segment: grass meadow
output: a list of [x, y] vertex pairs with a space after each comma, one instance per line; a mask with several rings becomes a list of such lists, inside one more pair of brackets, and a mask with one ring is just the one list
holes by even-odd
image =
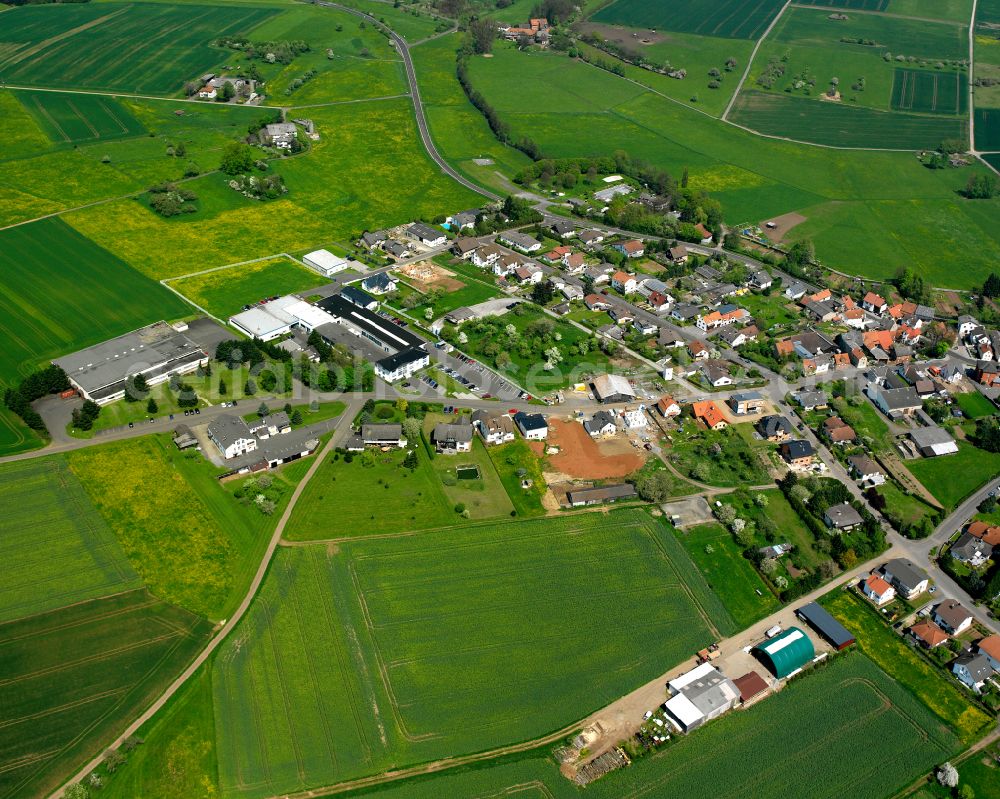
[[[849, 794], [864, 799], [878, 799], [901, 790], [957, 750], [957, 739], [921, 705], [862, 654], [853, 653], [836, 658], [820, 670], [790, 684], [779, 693], [744, 712], [732, 712], [691, 736], [679, 736], [654, 756], [636, 759], [629, 768], [621, 769], [587, 786], [586, 795], [602, 799], [696, 795], [707, 785], [722, 799], [749, 797], [781, 799], [791, 790], [804, 799], [818, 799]], [[433, 799], [441, 796], [470, 797], [512, 795], [556, 799], [579, 797], [582, 792], [559, 774], [547, 748], [475, 768], [459, 769], [364, 791], [363, 795], [383, 799]]]
[[[441, 20], [434, 17], [421, 8], [415, 7], [407, 8], [404, 4], [397, 8], [394, 4], [385, 3], [380, 0], [347, 0], [343, 4], [357, 9], [369, 14], [385, 24], [409, 43], [419, 42], [434, 34], [442, 24]], [[451, 22], [444, 22], [446, 26], [450, 27]]]
[[178, 453], [168, 436], [149, 436], [78, 450], [68, 456], [70, 467], [117, 538], [130, 563], [157, 596], [213, 620], [225, 618], [240, 599], [258, 565], [273, 528], [293, 488], [308, 467], [310, 459], [294, 462], [272, 475], [280, 495], [274, 514], [268, 517], [251, 505], [238, 502], [232, 494], [239, 482], [222, 485], [216, 479], [217, 471], [198, 452]]
[[96, 754], [159, 695], [206, 642], [212, 629], [210, 623], [160, 600], [142, 589], [83, 603], [0, 626], [0, 702], [5, 712], [0, 730], [0, 796], [9, 797], [46, 796], [87, 759]]
[[248, 34], [255, 26], [277, 13], [276, 8], [248, 7], [234, 13], [228, 8], [205, 5], [129, 4], [97, 3], [63, 8], [25, 6], [6, 13], [0, 40], [0, 71], [8, 84], [166, 95], [177, 93], [187, 80], [196, 79], [219, 61], [222, 52], [209, 46], [210, 41], [222, 35]]
[[147, 323], [184, 316], [189, 312], [189, 306], [161, 286], [145, 277], [58, 219], [47, 219], [18, 227], [0, 231], [0, 264], [7, 289], [0, 294], [0, 328], [6, 344], [0, 355], [0, 384], [10, 384], [48, 359], [129, 331]]
[[476, 751], [556, 729], [656, 675], [715, 638], [735, 631], [735, 624], [667, 529], [642, 511], [614, 511], [609, 514], [581, 514], [548, 519], [467, 526], [459, 529], [282, 549], [252, 610], [218, 655], [213, 672], [222, 793], [254, 797], [286, 792], [436, 757]]
[[984, 395], [975, 390], [968, 392], [954, 395], [954, 399], [967, 418], [974, 420], [986, 416], [991, 416], [997, 413], [998, 409], [996, 405]]
[[470, 61], [471, 80], [510, 125], [515, 136], [531, 136], [549, 157], [599, 155], [619, 148], [679, 175], [687, 167], [691, 186], [707, 189], [721, 203], [729, 223], [762, 220], [795, 210], [808, 217], [791, 232], [791, 239], [813, 238], [821, 261], [835, 268], [876, 278], [891, 277], [902, 265], [917, 268], [936, 286], [966, 287], [983, 281], [1000, 257], [1000, 232], [995, 223], [1000, 201], [967, 201], [958, 196], [972, 170], [927, 170], [909, 153], [845, 151], [764, 139], [694, 112], [597, 69], [554, 54], [521, 53], [498, 44], [493, 58]]
[[880, 12], [896, 15], [916, 16], [933, 19], [967, 23], [971, 18], [972, 0], [799, 0], [799, 4], [848, 9], [848, 10]]
[[782, 8], [782, 0], [693, 0], [680, 6], [667, 0], [616, 0], [603, 8], [591, 17], [594, 21], [628, 26], [661, 29], [712, 36], [752, 39], [759, 38]]
[[61, 456], [0, 464], [0, 504], [6, 509], [0, 520], [0, 556], [4, 562], [5, 577], [0, 587], [0, 622], [49, 611], [62, 606], [140, 587], [141, 581], [130, 565], [113, 533], [91, 502], [79, 480], [74, 476]]
[[1000, 454], [990, 452], [980, 449], [965, 441], [958, 441], [959, 452], [957, 454], [923, 459], [908, 462], [907, 466], [910, 471], [946, 509], [954, 508], [963, 499], [1000, 472]]
[[904, 689], [912, 694], [953, 730], [966, 745], [978, 740], [992, 722], [983, 711], [971, 705], [961, 689], [939, 668], [909, 646], [889, 628], [867, 601], [850, 592], [838, 591], [826, 595], [821, 603], [854, 634], [861, 650], [877, 664]]
[[[290, 193], [280, 199], [264, 203], [248, 200], [232, 191], [228, 201], [222, 176], [208, 175], [187, 184], [200, 197], [218, 197], [213, 212], [193, 214], [188, 218], [164, 219], [126, 199], [66, 214], [68, 223], [148, 275], [161, 279], [230, 263], [258, 258], [263, 254], [307, 250], [319, 243], [354, 240], [363, 230], [387, 227], [450, 210], [475, 207], [478, 197], [439, 173], [422, 149], [408, 98], [308, 110], [322, 137], [307, 154], [279, 161], [271, 169], [284, 177]], [[365, 158], [357, 158], [358, 148], [364, 148]]]
[[264, 260], [196, 275], [171, 282], [170, 286], [215, 316], [224, 320], [234, 314], [239, 313], [244, 305], [255, 303], [270, 296], [303, 293], [330, 282], [320, 274], [287, 257], [280, 256]]
[[[547, 489], [542, 471], [541, 462], [523, 439], [517, 439], [506, 444], [488, 448], [488, 453], [518, 516], [523, 518], [544, 515], [545, 510], [541, 501]], [[527, 488], [521, 487], [524, 479], [530, 480], [531, 485]]]
[[780, 603], [764, 582], [751, 563], [743, 555], [731, 534], [719, 524], [710, 523], [679, 532], [677, 536], [694, 563], [698, 566], [709, 585], [718, 595], [739, 628], [744, 629], [780, 608]]

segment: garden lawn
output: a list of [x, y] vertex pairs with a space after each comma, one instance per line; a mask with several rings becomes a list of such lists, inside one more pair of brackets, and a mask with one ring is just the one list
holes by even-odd
[[[539, 459], [523, 439], [519, 438], [504, 445], [489, 447], [487, 451], [514, 508], [520, 517], [544, 516], [545, 510], [541, 501], [547, 489]], [[521, 482], [526, 479], [532, 483], [529, 488], [523, 488]]]
[[61, 455], [0, 465], [0, 505], [5, 509], [0, 518], [0, 555], [6, 576], [0, 585], [0, 622], [47, 611], [63, 606], [140, 587], [141, 582], [112, 533]]
[[991, 416], [997, 413], [997, 406], [983, 395], [977, 391], [970, 392], [953, 395], [953, 397], [967, 418], [974, 420], [987, 416]]
[[[774, 524], [776, 531], [775, 543], [786, 542], [793, 544], [793, 552], [782, 558], [782, 562], [790, 561], [801, 570], [817, 571], [821, 562], [829, 560], [829, 556], [824, 554], [816, 548], [816, 542], [808, 527], [803, 523], [781, 491], [775, 488], [764, 492], [754, 492], [747, 494], [734, 493], [721, 498], [736, 509], [738, 516], [757, 524], [758, 534], [765, 518]], [[768, 503], [764, 508], [758, 507], [751, 499], [759, 493], [767, 497]], [[759, 536], [758, 545], [764, 546], [770, 543]], [[740, 501], [745, 497], [747, 501]]]
[[958, 441], [959, 452], [955, 454], [931, 458], [926, 458], [906, 463], [910, 471], [947, 509], [953, 508], [963, 499], [989, 480], [1000, 474], [1000, 453], [991, 453], [976, 447], [966, 441]]
[[291, 294], [307, 295], [310, 289], [327, 284], [329, 280], [318, 273], [287, 257], [281, 256], [171, 281], [170, 286], [190, 300], [218, 318], [224, 320], [241, 311], [243, 306], [256, 303], [269, 297]]
[[243, 481], [222, 484], [216, 479], [219, 472], [197, 451], [178, 452], [168, 436], [148, 436], [74, 451], [68, 458], [71, 468], [118, 539], [134, 569], [157, 596], [212, 619], [224, 619], [238, 603], [257, 568], [273, 527], [296, 482], [303, 476], [310, 462], [308, 458], [268, 473], [281, 493], [274, 514], [269, 517], [252, 505], [239, 503], [232, 494]]
[[[475, 525], [457, 529], [281, 549], [251, 611], [220, 651], [213, 672], [221, 783], [223, 795], [269, 796], [441, 757], [483, 750], [557, 730], [689, 657], [690, 653], [736, 628], [670, 531], [642, 510], [620, 510], [605, 514], [583, 513], [536, 520]], [[359, 494], [353, 501], [371, 505], [371, 500]], [[593, 645], [599, 629], [602, 645]]]
[[860, 404], [854, 405], [843, 398], [835, 398], [831, 400], [831, 405], [842, 419], [855, 430], [861, 440], [871, 439], [873, 443], [873, 449], [877, 452], [883, 452], [891, 450], [893, 446], [893, 437], [884, 419], [878, 410], [862, 396]]
[[397, 533], [455, 524], [461, 522], [425, 449], [419, 442], [411, 442], [418, 456], [418, 466], [414, 471], [403, 467], [404, 451], [396, 450], [385, 453], [374, 451], [353, 455], [350, 463], [337, 454], [327, 458], [307, 485], [295, 507], [284, 534], [289, 540], [301, 541], [345, 538], [385, 533]]
[[0, 672], [5, 676], [0, 688], [0, 703], [4, 708], [4, 722], [0, 727], [0, 795], [11, 797], [48, 796], [89, 758], [98, 756], [123, 728], [158, 697], [209, 639], [212, 624], [162, 601], [144, 590], [135, 590], [0, 625]]
[[750, 561], [745, 558], [730, 533], [719, 524], [712, 523], [677, 532], [678, 537], [714, 592], [720, 597], [738, 627], [745, 628], [780, 608], [780, 603], [761, 578]]
[[684, 419], [684, 427], [674, 434], [671, 448], [667, 450], [668, 459], [687, 477], [715, 486], [761, 485], [773, 481], [763, 469], [757, 454], [740, 432], [732, 427], [719, 431], [699, 429], [694, 420], [689, 417]]
[[898, 487], [891, 479], [876, 489], [886, 500], [885, 514], [896, 520], [902, 525], [911, 525], [933, 512], [932, 508], [917, 497], [906, 494]]
[[992, 722], [984, 712], [970, 704], [963, 693], [944, 672], [910, 647], [879, 618], [877, 611], [862, 598], [851, 592], [838, 589], [825, 596], [821, 602], [855, 637], [859, 647], [900, 685], [912, 694], [949, 726], [966, 745], [978, 740]]
[[0, 269], [4, 276], [4, 291], [0, 293], [0, 331], [5, 342], [0, 358], [0, 385], [10, 385], [48, 360], [124, 333], [160, 319], [174, 319], [189, 313], [189, 306], [164, 288], [135, 271], [110, 253], [96, 245], [58, 219], [48, 219], [0, 231]]

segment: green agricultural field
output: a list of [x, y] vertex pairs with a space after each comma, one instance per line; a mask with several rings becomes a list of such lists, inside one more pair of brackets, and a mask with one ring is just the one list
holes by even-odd
[[[65, 218], [74, 227], [147, 274], [160, 279], [260, 257], [264, 254], [305, 251], [321, 243], [352, 240], [364, 230], [388, 227], [451, 210], [475, 207], [480, 198], [442, 175], [423, 152], [408, 98], [308, 110], [322, 135], [307, 154], [279, 161], [272, 169], [283, 176], [290, 190], [283, 198], [265, 203], [250, 201], [233, 192], [232, 204], [227, 207], [222, 200], [212, 213], [193, 214], [194, 219], [164, 219], [128, 199], [69, 213]], [[215, 195], [206, 185], [214, 183], [226, 192], [223, 176], [208, 175], [186, 184], [200, 197]], [[355, 155], [363, 145], [366, 157], [359, 159]]]
[[425, 9], [403, 5], [399, 7], [379, 0], [347, 0], [344, 4], [368, 13], [386, 25], [407, 41], [412, 43], [422, 41], [442, 29], [446, 29], [452, 25], [451, 21], [439, 19], [427, 13]]
[[54, 143], [77, 143], [95, 140], [111, 140], [141, 135], [147, 132], [140, 122], [132, 116], [124, 106], [113, 98], [96, 95], [64, 94], [49, 92], [18, 92], [16, 96], [34, 117], [39, 125]]
[[0, 296], [0, 327], [5, 343], [0, 359], [0, 383], [9, 384], [51, 358], [129, 331], [149, 322], [180, 317], [189, 312], [189, 306], [161, 286], [141, 275], [58, 219], [49, 219], [0, 231], [0, 268], [3, 272], [6, 289]]
[[661, 29], [712, 36], [752, 39], [760, 37], [784, 5], [780, 0], [693, 0], [680, 6], [667, 0], [617, 0], [594, 14], [593, 21], [629, 26]]
[[894, 74], [892, 100], [892, 109], [897, 110], [941, 114], [966, 114], [968, 98], [968, 79], [963, 73], [937, 73], [924, 70], [896, 69]]
[[63, 606], [139, 587], [141, 583], [111, 531], [61, 456], [0, 464], [0, 504], [6, 509], [0, 520], [0, 555], [5, 565], [5, 577], [0, 588], [0, 622], [48, 611]]
[[212, 619], [224, 619], [241, 598], [256, 569], [274, 526], [295, 485], [304, 474], [311, 460], [298, 461], [268, 475], [274, 480], [275, 511], [267, 516], [250, 503], [240, 503], [232, 494], [243, 481], [221, 485], [216, 478], [218, 471], [197, 452], [178, 453], [168, 435], [143, 437], [75, 451], [68, 456], [70, 467], [119, 541], [133, 567], [157, 596]]
[[987, 452], [974, 446], [966, 441], [958, 441], [959, 450], [957, 454], [922, 459], [906, 463], [910, 471], [947, 510], [953, 508], [963, 499], [989, 480], [1000, 474], [1000, 454]]
[[1000, 108], [975, 108], [975, 142], [977, 149], [988, 151], [1000, 151]]
[[203, 5], [131, 4], [100, 3], [68, 7], [24, 6], [7, 13], [0, 37], [0, 71], [8, 84], [62, 88], [74, 88], [165, 95], [177, 93], [186, 81], [197, 78], [218, 62], [221, 52], [208, 46], [218, 36], [247, 34], [257, 25], [277, 13], [276, 9], [248, 7], [235, 14], [228, 8]]
[[[972, 0], [799, 0], [799, 4], [887, 13], [891, 15], [910, 16], [967, 23], [971, 18]], [[981, 19], [983, 3], [979, 4]]]
[[718, 595], [739, 628], [746, 628], [780, 608], [780, 603], [761, 578], [750, 561], [745, 558], [730, 533], [719, 524], [712, 523], [681, 531], [677, 535], [688, 554], [698, 567], [713, 591]]
[[741, 92], [730, 116], [732, 121], [763, 134], [834, 146], [857, 147], [872, 146], [889, 149], [933, 149], [945, 138], [968, 140], [968, 127], [966, 119], [896, 113], [841, 105], [814, 99], [752, 91]]
[[35, 449], [41, 446], [43, 442], [39, 434], [30, 428], [15, 414], [5, 408], [0, 408], [0, 457], [14, 454]]
[[[322, 464], [298, 501], [283, 535], [290, 540], [301, 541], [342, 538], [409, 531], [449, 525], [461, 522], [425, 450], [418, 441], [413, 443], [419, 462], [415, 471], [403, 467], [404, 451], [355, 454], [350, 462], [334, 454]], [[358, 499], [378, 497], [377, 508]]]
[[88, 759], [96, 755], [157, 697], [205, 644], [211, 632], [211, 624], [160, 600], [144, 590], [137, 590], [0, 625], [0, 704], [5, 708], [0, 733], [0, 796], [23, 797], [48, 795]]
[[289, 258], [281, 256], [192, 276], [169, 282], [171, 287], [218, 318], [225, 319], [241, 310], [244, 305], [255, 303], [264, 298], [296, 293], [307, 294], [309, 290], [330, 282], [318, 273]]
[[[213, 673], [222, 790], [225, 795], [254, 797], [273, 795], [437, 757], [481, 750], [557, 729], [651, 678], [719, 636], [731, 634], [736, 627], [669, 530], [644, 512], [628, 510], [489, 525], [281, 550], [250, 614], [220, 651]], [[601, 646], [594, 646], [595, 630], [601, 630]]]
[[[983, 281], [1000, 257], [1000, 230], [995, 222], [1000, 201], [965, 201], [958, 194], [974, 170], [928, 170], [910, 153], [844, 151], [764, 138], [718, 122], [600, 70], [554, 54], [521, 53], [498, 44], [491, 59], [473, 59], [469, 64], [473, 83], [511, 127], [514, 137], [529, 136], [551, 157], [605, 155], [619, 148], [679, 175], [687, 168], [691, 186], [708, 190], [721, 203], [727, 221], [762, 221], [795, 210], [808, 218], [790, 232], [789, 240], [812, 238], [822, 261], [830, 267], [884, 279], [906, 264], [919, 269], [934, 286], [966, 287]], [[951, 120], [932, 119], [933, 123], [953, 124]]]
[[[636, 759], [631, 766], [601, 778], [586, 788], [585, 795], [601, 799], [691, 796], [703, 791], [706, 785], [724, 799], [752, 796], [762, 799], [782, 799], [792, 789], [797, 797], [813, 799], [851, 794], [859, 799], [880, 799], [903, 789], [958, 749], [958, 742], [941, 723], [863, 655], [854, 653], [838, 658], [820, 670], [792, 683], [775, 696], [744, 712], [734, 712], [706, 726], [695, 735], [680, 736], [654, 756]], [[363, 795], [387, 799], [425, 799], [516, 795], [539, 799], [569, 799], [585, 794], [561, 776], [547, 748], [490, 764], [365, 790]]]
[[990, 724], [990, 720], [984, 712], [971, 704], [962, 691], [943, 671], [909, 646], [888, 627], [866, 600], [850, 592], [839, 590], [825, 596], [821, 603], [854, 635], [861, 650], [876, 663], [903, 688], [911, 693], [953, 730], [966, 745], [978, 740]]

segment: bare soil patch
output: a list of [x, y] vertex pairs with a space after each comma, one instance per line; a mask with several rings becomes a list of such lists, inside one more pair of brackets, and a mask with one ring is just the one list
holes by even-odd
[[450, 292], [464, 288], [466, 284], [456, 278], [455, 273], [445, 269], [430, 261], [421, 261], [412, 264], [408, 264], [402, 267], [397, 271], [416, 289], [424, 294], [433, 289], [440, 289]]
[[[791, 229], [805, 221], [807, 217], [793, 212], [762, 221], [759, 226], [770, 239], [779, 241], [783, 241]], [[773, 229], [767, 226], [768, 223], [773, 224]]]
[[643, 28], [632, 28], [588, 22], [576, 27], [582, 33], [595, 33], [607, 40], [626, 47], [635, 46], [647, 46], [667, 41], [669, 37], [662, 33]]
[[598, 442], [591, 438], [579, 423], [550, 419], [548, 445], [559, 447], [559, 453], [548, 456], [549, 462], [554, 469], [567, 476], [579, 479], [602, 479], [623, 477], [632, 473], [642, 466], [645, 459], [623, 436]]

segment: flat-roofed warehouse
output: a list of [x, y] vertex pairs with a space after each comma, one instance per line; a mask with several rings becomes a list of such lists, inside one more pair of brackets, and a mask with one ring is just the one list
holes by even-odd
[[74, 386], [86, 398], [103, 405], [124, 397], [128, 379], [142, 373], [149, 386], [167, 381], [171, 375], [189, 372], [208, 361], [207, 355], [194, 340], [162, 321], [54, 360], [55, 364], [63, 369]]
[[800, 669], [815, 657], [815, 650], [811, 641], [805, 633], [798, 627], [791, 627], [780, 634], [756, 646], [754, 650], [764, 664], [779, 679], [786, 677]]
[[811, 602], [796, 610], [796, 615], [808, 624], [839, 651], [856, 642], [854, 636], [822, 606], [815, 602]]
[[[392, 354], [413, 348], [422, 349], [426, 343], [424, 339], [403, 327], [367, 309], [354, 304], [335, 294], [320, 301], [318, 306], [329, 313], [340, 324], [348, 328], [352, 333], [366, 338], [388, 354]], [[317, 332], [323, 336], [323, 327], [318, 327]]]

